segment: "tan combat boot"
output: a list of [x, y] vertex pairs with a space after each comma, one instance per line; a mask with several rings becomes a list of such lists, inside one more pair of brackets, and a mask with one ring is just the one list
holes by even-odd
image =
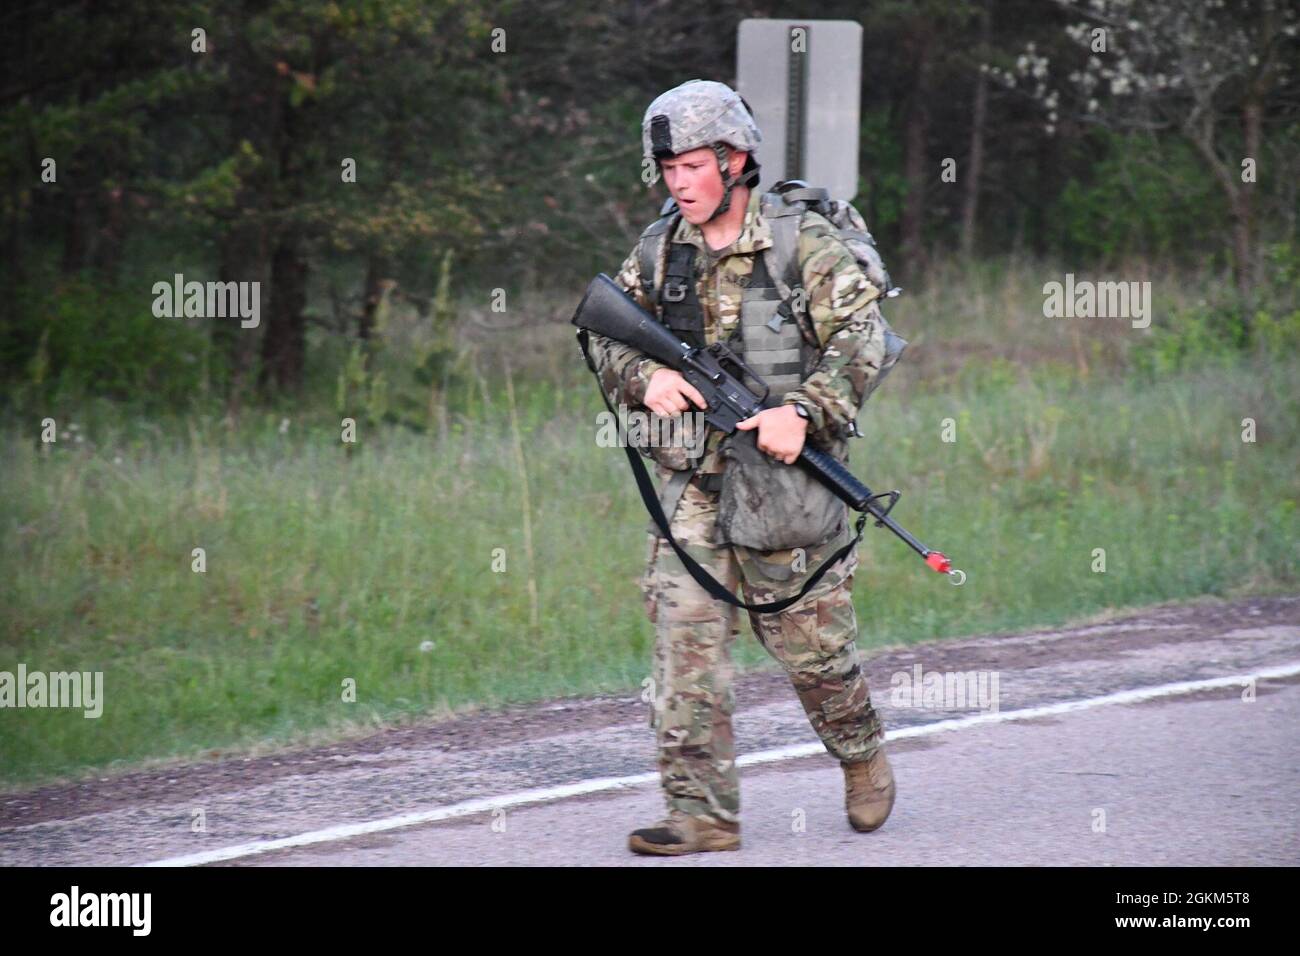
[[894, 804], [896, 790], [893, 775], [882, 743], [870, 759], [864, 762], [846, 763], [841, 761], [845, 777], [846, 796], [845, 802], [849, 820], [854, 829], [861, 832], [868, 832], [878, 829], [888, 817]]
[[668, 817], [651, 827], [636, 830], [629, 835], [629, 849], [634, 853], [661, 855], [680, 855], [704, 851], [738, 850], [740, 846], [739, 824], [720, 821], [710, 817], [693, 816], [675, 808]]

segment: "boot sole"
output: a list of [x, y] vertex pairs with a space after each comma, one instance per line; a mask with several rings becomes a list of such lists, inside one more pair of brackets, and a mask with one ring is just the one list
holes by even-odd
[[740, 835], [730, 835], [706, 838], [701, 845], [693, 847], [685, 845], [668, 845], [651, 843], [633, 834], [629, 839], [629, 848], [632, 852], [648, 855], [676, 856], [699, 852], [739, 850], [740, 846]]
[[850, 825], [856, 832], [865, 833], [875, 832], [882, 827], [885, 821], [883, 820], [875, 825], [865, 826], [859, 824], [850, 819]]

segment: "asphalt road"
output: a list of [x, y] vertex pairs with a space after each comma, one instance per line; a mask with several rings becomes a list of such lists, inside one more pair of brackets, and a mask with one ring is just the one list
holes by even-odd
[[[387, 732], [321, 748], [172, 766], [0, 797], [0, 863], [7, 865], [126, 864], [331, 865], [1297, 865], [1300, 851], [1300, 597], [1165, 606], [1076, 628], [930, 643], [873, 654], [867, 669], [888, 729], [899, 797], [889, 822], [874, 834], [855, 834], [844, 819], [841, 769], [819, 746], [781, 673], [746, 674], [739, 683], [736, 723], [742, 778], [742, 850], [670, 859], [637, 857], [626, 850], [626, 833], [663, 815], [645, 706], [638, 697], [570, 699]], [[894, 696], [891, 686], [919, 665], [923, 672], [997, 674], [998, 700], [935, 707]]]

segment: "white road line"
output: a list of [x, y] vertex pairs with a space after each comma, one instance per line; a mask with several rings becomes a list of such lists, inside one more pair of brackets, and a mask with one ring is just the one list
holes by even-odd
[[[142, 864], [146, 866], [192, 866], [224, 861], [280, 850], [330, 842], [514, 806], [553, 801], [586, 794], [616, 790], [659, 781], [659, 774], [655, 772], [620, 777], [591, 779], [567, 785], [548, 787], [467, 801], [448, 806], [361, 823], [336, 826], [275, 840], [253, 842]], [[900, 729], [886, 734], [889, 741], [925, 736], [999, 722], [1037, 718], [1212, 689], [1247, 685], [1251, 681], [1300, 675], [1300, 661], [1241, 675], [1173, 683], [1006, 712], [993, 712], [945, 720]], [[740, 756], [737, 766], [763, 764], [827, 753], [821, 742], [779, 748]]]

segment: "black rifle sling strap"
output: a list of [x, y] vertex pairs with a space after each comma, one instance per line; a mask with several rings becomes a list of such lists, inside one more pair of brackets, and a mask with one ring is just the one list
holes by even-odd
[[[778, 613], [798, 602], [816, 585], [829, 568], [845, 558], [856, 546], [863, 536], [867, 513], [861, 513], [855, 525], [856, 535], [822, 564], [808, 579], [798, 593], [775, 602], [751, 604], [740, 600], [684, 550], [671, 533], [668, 520], [661, 505], [652, 480], [638, 452], [624, 441], [623, 447], [633, 471], [636, 482], [646, 508], [658, 529], [674, 550], [692, 578], [714, 598], [744, 610], [756, 613]], [[597, 378], [598, 390], [611, 414], [617, 419], [617, 414], [606, 396], [588, 349], [588, 331], [580, 328], [577, 337], [587, 364]]]

